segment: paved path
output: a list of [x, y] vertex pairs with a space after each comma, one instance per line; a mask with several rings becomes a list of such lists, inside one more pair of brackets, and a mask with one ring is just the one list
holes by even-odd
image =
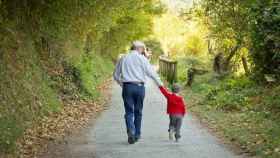
[[204, 129], [189, 115], [184, 119], [184, 124], [182, 128], [182, 140], [178, 143], [168, 141], [168, 135], [167, 131], [168, 125], [168, 117], [165, 113], [166, 105], [165, 100], [155, 85], [150, 81], [146, 86], [146, 95], [143, 116], [143, 126], [142, 133], [143, 133], [141, 141], [133, 145], [129, 145], [126, 141], [125, 125], [123, 118], [123, 113], [124, 113], [121, 96], [121, 89], [116, 85], [113, 86], [113, 92], [110, 110], [105, 112], [97, 122], [95, 128], [91, 130], [91, 134], [95, 136], [88, 138], [95, 141], [96, 158], [145, 158], [143, 157], [152, 158], [187, 158], [185, 157], [194, 158], [235, 158], [240, 157], [235, 155], [230, 151], [218, 143], [217, 139], [210, 134]]
[[133, 145], [128, 145], [125, 126], [123, 118], [124, 110], [121, 95], [121, 88], [114, 83], [112, 91], [112, 98], [110, 108], [103, 113], [96, 123], [94, 123], [80, 135], [71, 137], [64, 146], [53, 147], [57, 150], [50, 151], [52, 156], [45, 155], [46, 158], [52, 157], [83, 158], [242, 158], [234, 154], [217, 141], [218, 140], [213, 136], [194, 119], [189, 115], [184, 119], [184, 123], [182, 129], [182, 140], [178, 143], [168, 141], [168, 134], [167, 130], [168, 126], [168, 117], [165, 112], [166, 106], [165, 100], [155, 85], [150, 81], [146, 86], [146, 92], [145, 105], [144, 103], [142, 138], [139, 142]]

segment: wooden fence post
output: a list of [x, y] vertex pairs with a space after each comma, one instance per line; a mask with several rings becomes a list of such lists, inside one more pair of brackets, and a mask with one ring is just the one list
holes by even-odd
[[168, 82], [172, 84], [172, 83], [177, 82], [177, 61], [172, 60], [165, 57], [162, 57], [162, 55], [159, 59], [159, 70], [160, 74], [166, 78]]

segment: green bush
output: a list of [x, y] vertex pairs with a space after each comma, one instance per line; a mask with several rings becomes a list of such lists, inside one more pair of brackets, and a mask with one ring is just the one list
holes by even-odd
[[195, 68], [205, 70], [209, 70], [209, 64], [208, 60], [205, 59], [205, 57], [193, 56], [188, 56], [186, 57], [177, 59], [178, 63], [177, 68], [178, 81], [181, 82], [185, 82], [187, 79], [187, 73], [188, 69], [193, 68]]
[[144, 41], [147, 47], [151, 49], [152, 53], [151, 63], [152, 61], [152, 63], [156, 63], [158, 60], [159, 56], [163, 54], [163, 50], [162, 49], [161, 44], [158, 40], [149, 38], [149, 39]]
[[264, 94], [263, 99], [263, 104], [264, 104], [263, 106], [268, 108], [271, 111], [275, 113], [280, 113], [280, 97], [279, 93], [280, 89], [280, 86], [277, 87], [272, 89], [269, 89], [272, 91], [267, 91], [262, 94]]
[[107, 60], [99, 56], [89, 55], [84, 55], [81, 60], [82, 61], [77, 64], [77, 68], [80, 74], [79, 78], [81, 82], [81, 87], [80, 87], [82, 91], [86, 96], [95, 98], [99, 96], [99, 92], [96, 90], [97, 86], [98, 85], [104, 81], [104, 79], [108, 78], [112, 71], [113, 67], [113, 63], [109, 60]]
[[208, 85], [207, 90], [206, 96], [206, 100], [203, 102], [209, 104], [215, 108], [227, 111], [242, 110], [248, 108], [249, 108], [249, 98], [257, 93], [258, 93], [257, 89], [253, 82], [248, 79], [249, 78], [243, 77], [241, 78], [229, 78], [225, 79], [220, 82], [215, 86], [212, 86]]

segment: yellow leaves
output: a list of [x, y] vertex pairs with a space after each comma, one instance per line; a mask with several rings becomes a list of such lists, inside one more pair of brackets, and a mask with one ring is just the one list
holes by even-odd
[[196, 55], [200, 55], [206, 52], [207, 48], [206, 37], [208, 32], [206, 28], [201, 24], [193, 20], [187, 21], [187, 22], [181, 17], [180, 17], [174, 13], [169, 11], [169, 12], [154, 20], [154, 35], [157, 40], [161, 43], [163, 49], [166, 54], [164, 55], [169, 55], [173, 57], [178, 57], [192, 54]]
[[183, 46], [185, 41], [185, 37], [184, 35], [187, 31], [184, 21], [175, 15], [171, 13], [166, 13], [159, 18], [155, 19], [154, 24], [154, 34], [157, 39], [161, 42], [164, 52], [166, 53], [172, 50], [173, 52], [171, 53], [174, 53], [174, 49], [176, 48], [176, 51], [180, 51], [177, 49], [182, 49], [182, 45]]
[[197, 34], [194, 34], [189, 36], [186, 42], [186, 50], [187, 52], [185, 53], [195, 55], [200, 55], [206, 52], [207, 47], [206, 47], [207, 45], [205, 39], [201, 36]]
[[26, 130], [23, 137], [18, 141], [17, 146], [19, 150], [18, 153], [22, 158], [33, 158], [40, 154], [42, 151], [47, 149], [47, 144], [51, 141], [57, 142], [68, 134], [72, 132], [81, 128], [85, 127], [90, 119], [95, 115], [103, 110], [107, 102], [106, 101], [109, 96], [107, 93], [109, 86], [110, 86], [106, 80], [104, 85], [99, 86], [100, 90], [104, 97], [100, 98], [98, 102], [88, 102], [82, 101], [69, 103], [64, 105], [63, 109], [59, 112], [53, 113], [46, 117], [41, 118], [41, 120], [31, 128]]

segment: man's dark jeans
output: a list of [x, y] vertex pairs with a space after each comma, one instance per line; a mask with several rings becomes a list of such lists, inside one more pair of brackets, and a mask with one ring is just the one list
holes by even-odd
[[128, 137], [132, 137], [139, 138], [141, 135], [141, 127], [142, 117], [143, 103], [145, 95], [145, 89], [144, 84], [126, 83], [124, 83], [123, 86], [122, 96], [123, 98], [125, 110], [125, 118], [128, 135]]

